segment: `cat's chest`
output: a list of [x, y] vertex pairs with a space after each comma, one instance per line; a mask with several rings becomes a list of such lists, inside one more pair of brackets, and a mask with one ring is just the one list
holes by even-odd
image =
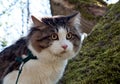
[[31, 59], [31, 61], [27, 63], [24, 67], [23, 73], [24, 75], [27, 74], [31, 76], [32, 74], [32, 77], [36, 77], [40, 78], [38, 77], [43, 78], [47, 78], [55, 84], [62, 76], [66, 65], [67, 63], [67, 61], [59, 63], [60, 62], [47, 63], [49, 64], [38, 62], [40, 61], [32, 61]]
[[65, 67], [67, 63], [67, 62], [63, 64], [55, 64], [53, 65], [51, 70], [50, 79], [54, 81], [58, 81], [62, 76], [64, 72]]

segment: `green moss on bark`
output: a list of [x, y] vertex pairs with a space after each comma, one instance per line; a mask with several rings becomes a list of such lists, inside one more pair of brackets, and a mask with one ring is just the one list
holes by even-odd
[[62, 84], [120, 84], [120, 0], [118, 3], [112, 6], [111, 7], [109, 11], [106, 14], [99, 22], [94, 28], [94, 29], [90, 36], [88, 36], [85, 40], [83, 44], [83, 46], [78, 56], [70, 61], [66, 69], [65, 75], [61, 81]]

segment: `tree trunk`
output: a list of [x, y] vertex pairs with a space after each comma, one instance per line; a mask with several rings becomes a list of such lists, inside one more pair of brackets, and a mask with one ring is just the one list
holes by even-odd
[[[84, 32], [88, 34], [90, 33], [93, 27], [101, 16], [103, 16], [106, 10], [106, 6], [105, 2], [104, 5], [102, 1], [101, 3], [101, 0], [97, 0], [93, 3], [92, 3], [92, 0], [90, 1], [87, 2], [83, 0], [84, 1], [80, 0], [50, 0], [52, 15], [67, 15], [72, 13], [76, 11], [80, 11], [81, 15], [81, 24], [82, 32]], [[102, 6], [103, 7], [101, 7], [95, 4], [99, 3], [97, 2], [99, 1], [99, 2]], [[93, 1], [95, 1], [95, 0], [93, 0]], [[92, 4], [90, 4], [91, 2]]]

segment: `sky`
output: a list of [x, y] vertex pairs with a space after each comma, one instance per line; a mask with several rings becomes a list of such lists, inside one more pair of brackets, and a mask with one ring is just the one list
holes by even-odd
[[120, 0], [103, 0], [105, 1], [109, 4], [113, 3], [113, 4], [119, 1]]
[[[26, 4], [27, 0], [0, 0], [0, 41], [4, 39], [8, 42], [7, 45], [8, 46], [12, 44], [18, 39], [22, 36], [26, 36], [30, 27], [31, 21], [32, 23], [31, 19], [29, 16], [29, 24], [27, 25], [26, 21], [27, 22], [26, 18], [27, 20], [26, 15], [27, 17]], [[49, 2], [50, 4], [49, 0], [28, 0], [30, 1], [30, 16], [31, 16], [32, 15], [34, 15], [36, 17], [51, 16], [50, 6]], [[108, 1], [106, 2], [110, 4], [111, 3], [115, 3], [120, 0], [104, 0], [106, 1]], [[4, 49], [1, 45], [0, 43], [0, 52], [3, 48]], [[6, 9], [7, 11], [5, 14], [1, 15]], [[22, 20], [25, 23], [23, 24], [22, 25]], [[22, 13], [22, 9], [21, 11], [22, 8], [24, 13]], [[12, 3], [12, 5], [15, 4], [14, 6], [11, 6]], [[23, 17], [25, 19], [22, 19], [22, 15]], [[9, 10], [7, 10], [8, 8]], [[26, 27], [28, 26], [28, 28]], [[14, 3], [15, 2], [17, 3]]]

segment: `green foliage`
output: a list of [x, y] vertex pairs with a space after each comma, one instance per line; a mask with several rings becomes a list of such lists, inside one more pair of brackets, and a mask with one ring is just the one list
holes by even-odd
[[86, 38], [83, 44], [83, 45], [82, 49], [77, 57], [70, 61], [65, 73], [65, 74], [62, 80], [61, 79], [62, 84], [120, 84], [120, 1], [116, 4], [111, 6], [110, 10], [106, 13], [106, 14], [99, 22], [95, 27], [91, 35]]
[[1, 39], [3, 40], [0, 40], [1, 44], [0, 46], [5, 47], [7, 46], [7, 41], [5, 39]]

